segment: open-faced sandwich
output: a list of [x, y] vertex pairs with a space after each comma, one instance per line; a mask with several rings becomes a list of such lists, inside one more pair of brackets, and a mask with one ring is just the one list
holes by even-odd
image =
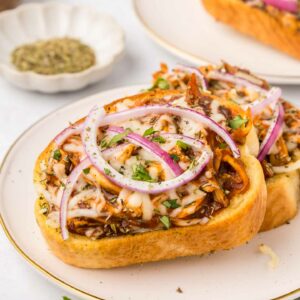
[[207, 11], [219, 21], [231, 26], [242, 33], [252, 36], [262, 42], [288, 54], [300, 60], [300, 21], [299, 17], [300, 9], [300, 2], [297, 0], [202, 0], [203, 4]]
[[[266, 81], [252, 74], [248, 71], [224, 63], [220, 66], [206, 66], [198, 68], [179, 66], [170, 71], [163, 63], [160, 70], [153, 75], [153, 89], [186, 90], [193, 73], [197, 74], [199, 89], [221, 98], [229, 100], [245, 110], [251, 108], [254, 126], [248, 137], [248, 141], [244, 150], [258, 158], [263, 168], [267, 184], [268, 192], [267, 210], [261, 230], [268, 230], [283, 224], [290, 220], [296, 215], [300, 197], [300, 181], [299, 177], [300, 161], [300, 110], [281, 98], [281, 90], [276, 87], [270, 87]], [[206, 106], [205, 101], [199, 105]], [[242, 123], [243, 119], [237, 120]]]
[[[266, 188], [262, 166], [255, 157], [240, 150], [250, 142], [253, 125], [250, 109], [245, 110], [235, 103], [199, 88], [197, 76], [193, 74], [187, 83], [185, 90], [155, 90], [117, 100], [103, 107], [100, 101], [90, 112], [88, 116], [67, 128], [55, 137], [37, 159], [34, 174], [34, 179], [39, 196], [35, 208], [36, 218], [44, 236], [54, 254], [65, 262], [76, 266], [90, 268], [108, 268], [193, 255], [201, 255], [215, 250], [230, 249], [249, 241], [260, 229], [266, 211]], [[164, 80], [156, 84], [162, 88]]]

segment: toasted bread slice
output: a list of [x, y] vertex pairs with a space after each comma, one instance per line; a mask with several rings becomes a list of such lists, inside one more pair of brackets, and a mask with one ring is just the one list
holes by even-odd
[[[292, 171], [294, 172], [279, 174], [274, 176], [266, 180], [267, 186], [267, 205], [265, 217], [260, 231], [265, 231], [270, 230], [286, 223], [290, 220], [295, 217], [298, 211], [298, 207], [300, 200], [300, 177], [298, 171]], [[241, 149], [242, 153], [246, 155], [252, 155], [256, 157], [258, 153], [259, 147], [258, 138], [253, 127], [247, 137], [245, 145]]]
[[[161, 260], [172, 259], [177, 257], [206, 254], [212, 251], [230, 249], [251, 240], [260, 228], [265, 214], [266, 204], [266, 189], [263, 172], [259, 163], [253, 156], [242, 157], [250, 180], [250, 188], [245, 194], [234, 197], [231, 201], [230, 206], [224, 209], [206, 224], [148, 232], [138, 234], [92, 240], [82, 235], [71, 234], [67, 241], [63, 240], [59, 230], [48, 226], [46, 222], [47, 217], [40, 213], [43, 199], [37, 199], [35, 207], [35, 216], [43, 235], [53, 253], [64, 262], [81, 268], [110, 268]], [[40, 158], [48, 155], [49, 147]], [[35, 175], [39, 173], [38, 168]]]
[[[228, 249], [238, 246], [250, 240], [260, 229], [266, 211], [266, 186], [262, 169], [258, 160], [249, 154], [242, 157], [250, 183], [249, 189], [244, 193], [232, 198], [229, 205], [211, 218], [209, 222], [203, 225], [195, 225], [184, 227], [174, 227], [167, 230], [159, 230], [115, 237], [107, 237], [97, 240], [93, 240], [81, 235], [70, 233], [69, 239], [64, 241], [61, 236], [60, 230], [47, 225], [47, 217], [40, 212], [42, 206], [45, 200], [41, 197], [36, 201], [35, 210], [35, 216], [39, 226], [50, 248], [55, 255], [66, 263], [79, 267], [88, 268], [110, 268], [161, 260], [172, 259], [178, 257], [204, 254], [212, 251]], [[171, 92], [148, 93], [127, 98], [134, 101], [138, 101], [140, 105], [150, 103], [155, 98], [162, 103], [158, 96], [163, 96]], [[49, 156], [54, 146], [53, 141], [41, 154], [37, 160], [34, 172], [34, 182], [40, 182], [41, 169], [40, 171], [41, 162]], [[118, 101], [106, 106], [107, 111], [114, 111], [114, 106]]]
[[284, 19], [279, 17], [275, 17], [266, 11], [253, 6], [248, 5], [242, 1], [238, 0], [202, 0], [204, 6], [209, 13], [219, 21], [223, 22], [226, 24], [243, 33], [253, 37], [258, 40], [290, 55], [300, 60], [300, 33], [292, 23], [297, 21], [291, 20], [289, 24], [285, 24]]
[[287, 173], [277, 175], [267, 180], [267, 191], [268, 195], [267, 200], [267, 208], [265, 217], [262, 226], [260, 230], [264, 231], [272, 229], [286, 223], [293, 218], [297, 214], [300, 195], [300, 182], [298, 170], [293, 172]]

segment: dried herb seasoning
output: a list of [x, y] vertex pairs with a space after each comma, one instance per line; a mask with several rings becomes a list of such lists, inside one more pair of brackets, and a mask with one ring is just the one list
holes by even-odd
[[41, 40], [31, 44], [26, 44], [18, 47], [11, 53], [11, 60], [18, 70], [23, 71], [33, 71], [33, 72], [45, 75], [51, 75], [65, 73], [77, 73], [89, 68], [97, 63], [94, 51], [88, 46], [76, 39], [64, 37], [66, 38], [57, 38], [46, 40]]

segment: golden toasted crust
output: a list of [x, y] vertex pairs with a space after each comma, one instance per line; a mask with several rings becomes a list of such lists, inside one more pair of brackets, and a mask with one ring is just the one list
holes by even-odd
[[[49, 227], [46, 223], [46, 216], [40, 213], [40, 209], [43, 199], [37, 199], [35, 207], [35, 217], [50, 248], [55, 255], [66, 263], [79, 267], [90, 268], [109, 268], [154, 261], [176, 258], [182, 256], [199, 255], [217, 250], [228, 249], [242, 244], [251, 239], [258, 231], [262, 223], [266, 207], [266, 187], [261, 166], [253, 156], [243, 156], [247, 173], [250, 179], [250, 186], [247, 192], [232, 199], [229, 207], [224, 209], [210, 220], [207, 224], [149, 232], [133, 235], [99, 239], [94, 241], [84, 236], [70, 234], [68, 241], [63, 241], [59, 230]], [[37, 160], [34, 172], [34, 182], [40, 182], [40, 169], [41, 161], [47, 158], [54, 146], [53, 141], [42, 153]], [[131, 97], [130, 100], [138, 101], [139, 105], [146, 104], [154, 97], [163, 96], [171, 93], [162, 91], [158, 93], [149, 93]], [[114, 104], [105, 107], [109, 110], [113, 110]], [[179, 92], [172, 92], [173, 95]]]
[[300, 201], [300, 182], [299, 173], [296, 171], [287, 173], [277, 175], [267, 180], [267, 190], [268, 194], [267, 201], [267, 208], [266, 213], [263, 224], [262, 223], [261, 231], [265, 231], [279, 226], [283, 224], [290, 220], [297, 214], [299, 201]]
[[216, 18], [216, 20], [223, 22], [241, 32], [257, 39], [262, 42], [286, 53], [300, 60], [300, 33], [291, 26], [286, 26], [278, 19], [261, 9], [254, 7], [252, 7], [239, 0], [202, 0], [204, 6], [208, 12]]
[[[298, 204], [300, 200], [300, 179], [299, 172], [293, 171], [295, 172], [280, 174], [266, 180], [267, 186], [267, 207], [265, 217], [260, 231], [266, 231], [284, 224], [293, 218], [297, 214], [298, 208]], [[254, 128], [252, 129], [247, 137], [246, 142], [241, 148], [241, 154], [257, 156], [259, 147], [259, 143], [257, 135]]]
[[46, 216], [40, 213], [40, 205], [43, 200], [37, 199], [35, 207], [35, 216], [42, 232], [50, 248], [55, 255], [66, 263], [76, 266], [86, 268], [108, 268], [117, 267], [146, 262], [170, 259], [183, 256], [200, 255], [211, 251], [227, 249], [240, 245], [251, 239], [258, 231], [261, 225], [265, 213], [266, 203], [266, 188], [262, 170], [258, 161], [253, 156], [247, 156], [243, 158], [247, 171], [250, 178], [250, 188], [245, 194], [235, 197], [228, 208], [224, 209], [205, 225], [197, 225], [180, 228], [172, 228], [168, 230], [162, 230], [132, 235], [109, 238], [105, 238], [94, 241], [80, 235], [70, 234], [70, 238], [66, 241], [62, 241], [60, 231], [46, 225]]

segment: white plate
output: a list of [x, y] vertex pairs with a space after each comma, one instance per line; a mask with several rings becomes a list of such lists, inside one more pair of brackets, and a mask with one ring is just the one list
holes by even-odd
[[300, 84], [300, 61], [294, 59], [280, 52], [262, 44], [253, 39], [241, 34], [221, 23], [217, 23], [204, 9], [200, 0], [134, 0], [135, 13], [146, 31], [154, 41], [174, 54], [195, 64], [219, 63], [223, 59], [230, 63], [245, 67], [266, 78], [272, 83], [291, 84]]
[[[133, 300], [202, 299], [241, 299], [246, 300], [275, 298], [299, 287], [300, 259], [300, 242], [299, 238], [300, 216], [287, 225], [267, 233], [261, 234], [248, 244], [231, 251], [226, 251], [203, 257], [182, 258], [176, 260], [108, 270], [86, 270], [68, 266], [52, 255], [41, 235], [34, 217], [33, 209], [36, 196], [34, 190], [32, 182], [32, 173], [35, 161], [38, 155], [59, 130], [86, 114], [92, 106], [100, 101], [104, 104], [114, 99], [137, 92], [142, 88], [138, 86], [113, 90], [95, 95], [60, 109], [52, 113], [35, 124], [30, 128], [16, 141], [7, 154], [1, 167], [0, 182], [0, 209], [3, 226], [10, 240], [25, 259], [29, 261], [32, 266], [43, 274], [51, 281], [86, 299], [115, 299], [122, 300], [129, 299]], [[277, 269], [271, 271], [267, 265], [268, 258], [258, 252], [258, 247], [260, 243], [265, 243], [273, 248], [280, 258], [280, 263]], [[178, 286], [183, 290], [183, 294], [176, 292]]]

